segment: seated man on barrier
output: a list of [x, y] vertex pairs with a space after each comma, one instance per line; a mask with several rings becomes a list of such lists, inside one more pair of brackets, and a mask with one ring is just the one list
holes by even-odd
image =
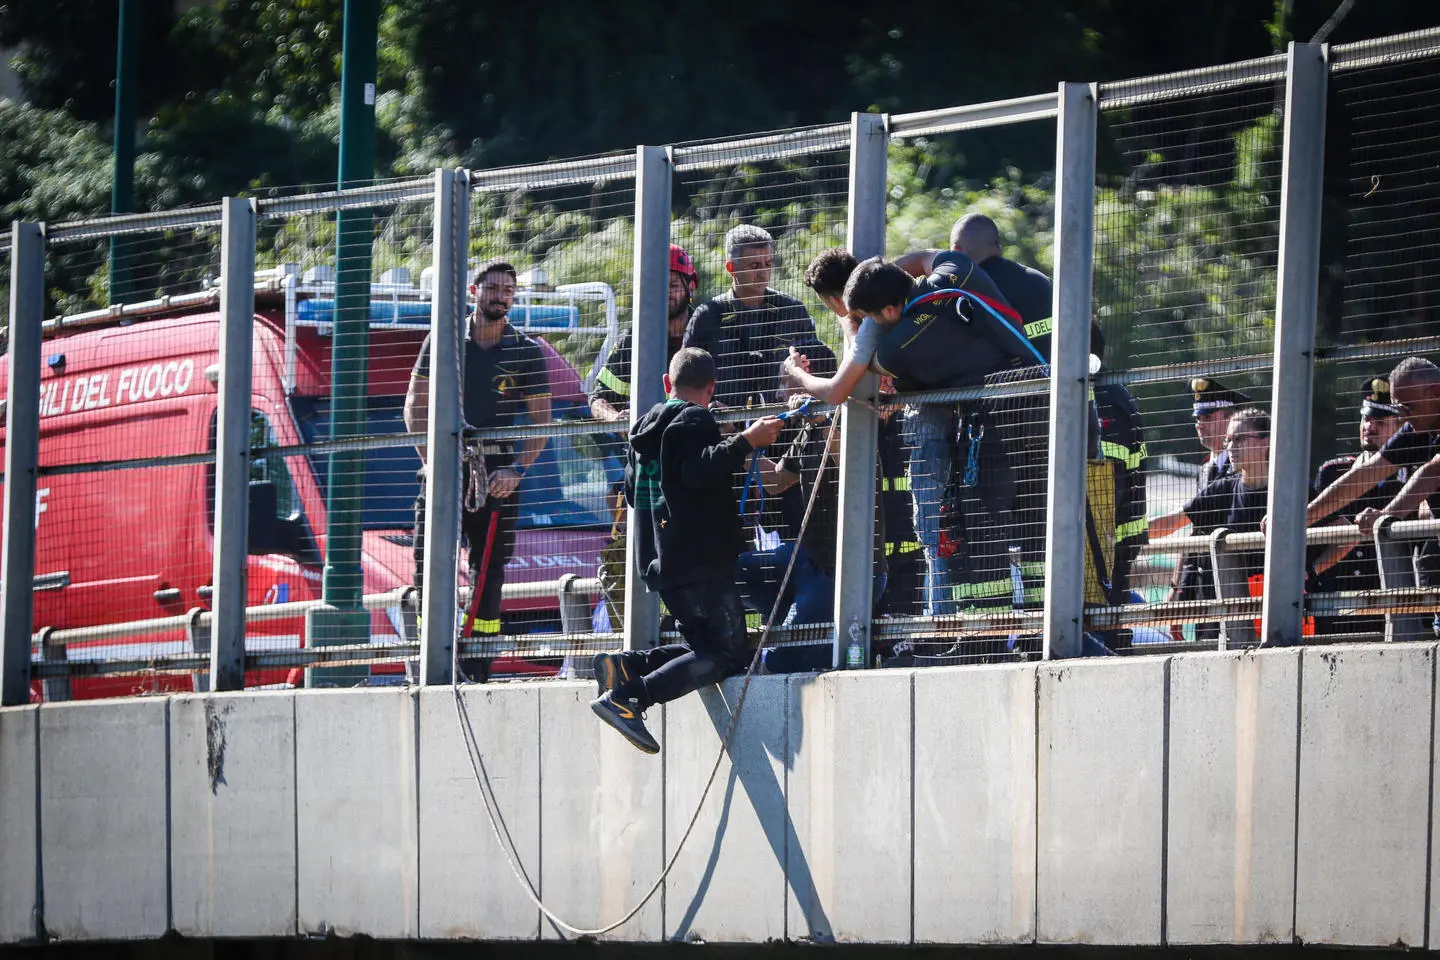
[[655, 405], [631, 429], [626, 484], [627, 500], [636, 513], [633, 530], [640, 575], [648, 589], [657, 592], [678, 623], [684, 642], [614, 654], [600, 653], [594, 659], [595, 674], [602, 691], [591, 709], [644, 753], [658, 753], [659, 746], [645, 726], [642, 716], [650, 706], [671, 701], [744, 670], [749, 656], [744, 608], [734, 580], [735, 563], [743, 547], [739, 507], [732, 480], [752, 452], [776, 441], [784, 421], [774, 417], [762, 417], [742, 431], [723, 438], [709, 407], [715, 392], [715, 361], [706, 351], [683, 347], [672, 360], [664, 381], [669, 399]]
[[[777, 465], [781, 475], [797, 486], [803, 502], [809, 504], [814, 490], [813, 507], [798, 541], [786, 542], [776, 549], [743, 554], [736, 572], [749, 606], [767, 618], [778, 601], [781, 606], [779, 621], [788, 624], [828, 624], [833, 622], [840, 524], [840, 477], [839, 460], [841, 428], [831, 429], [832, 415], [821, 413], [789, 418], [797, 425]], [[765, 654], [766, 669], [772, 673], [831, 667], [833, 646], [827, 635], [823, 644], [771, 649]], [[873, 549], [873, 603], [878, 607], [886, 587], [885, 529], [883, 516], [876, 516]], [[802, 411], [811, 397], [786, 389], [786, 399], [793, 411]], [[793, 554], [794, 567], [783, 595], [779, 589]]]

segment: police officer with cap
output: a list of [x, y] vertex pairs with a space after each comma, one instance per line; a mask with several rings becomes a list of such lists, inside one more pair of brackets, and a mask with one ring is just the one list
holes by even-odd
[[[1190, 381], [1193, 403], [1192, 410], [1198, 438], [1208, 455], [1197, 476], [1196, 493], [1203, 491], [1211, 482], [1235, 472], [1224, 444], [1230, 415], [1236, 407], [1250, 403], [1250, 397], [1242, 392], [1225, 386], [1213, 378], [1197, 377]], [[1173, 581], [1170, 599], [1174, 601], [1208, 600], [1216, 598], [1210, 558], [1205, 554], [1188, 554], [1183, 556]], [[1174, 531], [1188, 523], [1183, 510], [1153, 522], [1150, 532], [1152, 540]], [[1196, 623], [1196, 641], [1218, 640], [1219, 623]], [[1172, 633], [1178, 634], [1178, 628], [1172, 626]]]
[[[1361, 391], [1360, 422], [1360, 448], [1362, 454], [1372, 454], [1382, 449], [1403, 425], [1402, 410], [1393, 400], [1387, 375], [1378, 375], [1365, 381]], [[1380, 589], [1380, 582], [1374, 544], [1363, 540], [1353, 548], [1346, 557], [1325, 574], [1319, 589], [1349, 591]], [[1381, 480], [1362, 496], [1325, 519], [1320, 523], [1354, 522], [1356, 515], [1366, 508], [1383, 509], [1403, 487], [1409, 476], [1409, 470], [1402, 467], [1395, 475]], [[1384, 632], [1384, 617], [1317, 618], [1317, 633]], [[1315, 490], [1322, 490], [1349, 471], [1360, 456], [1352, 453], [1331, 459], [1320, 466], [1315, 478]]]

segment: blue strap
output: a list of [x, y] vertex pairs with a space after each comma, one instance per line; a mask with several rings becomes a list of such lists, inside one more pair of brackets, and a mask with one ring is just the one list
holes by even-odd
[[983, 423], [980, 428], [980, 436], [976, 437], [974, 423], [967, 425], [968, 445], [966, 468], [962, 482], [963, 487], [974, 487], [978, 484], [980, 440], [983, 440], [984, 428]]
[[984, 309], [1023, 345], [1035, 359], [1037, 364], [1044, 368], [1048, 376], [1049, 367], [1041, 353], [1020, 330], [1016, 329], [1012, 323], [983, 299], [968, 291], [957, 289], [946, 289], [925, 294], [908, 301], [901, 313], [908, 312], [912, 307], [939, 299], [954, 298], [964, 298]]
[[[749, 494], [752, 483], [757, 485], [759, 490], [759, 512], [763, 514], [766, 493], [762, 482], [759, 478], [759, 463], [760, 449], [756, 448], [752, 453], [749, 467], [739, 504], [740, 517], [745, 518]], [[803, 417], [813, 402], [813, 398], [804, 401], [798, 408], [783, 412], [777, 416], [782, 420], [788, 420], [794, 417]]]
[[756, 449], [752, 453], [748, 470], [739, 504], [739, 510], [742, 520], [746, 515], [746, 509], [752, 483], [759, 486], [759, 511], [763, 514], [765, 498], [765, 492], [763, 484], [759, 479], [759, 462], [760, 450]]

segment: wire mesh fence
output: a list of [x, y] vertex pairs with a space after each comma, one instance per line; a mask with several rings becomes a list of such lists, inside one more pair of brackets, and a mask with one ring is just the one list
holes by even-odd
[[[1327, 104], [1327, 176], [1318, 333], [1323, 358], [1317, 369], [1311, 434], [1317, 468], [1312, 486], [1337, 508], [1319, 522], [1353, 521], [1366, 511], [1384, 511], [1433, 452], [1427, 436], [1436, 425], [1421, 408], [1402, 405], [1415, 384], [1402, 384], [1399, 398], [1392, 393], [1391, 372], [1408, 356], [1427, 362], [1435, 357], [1434, 320], [1440, 305], [1440, 274], [1433, 221], [1440, 195], [1433, 173], [1440, 160], [1440, 129], [1424, 106], [1436, 91], [1435, 69], [1440, 53], [1420, 37], [1394, 44], [1382, 63], [1338, 52]], [[1430, 586], [1435, 583], [1435, 541], [1428, 539], [1385, 546], [1367, 538], [1334, 549], [1349, 552], [1316, 578], [1316, 592], [1370, 592], [1383, 587]], [[1316, 631], [1322, 635], [1377, 637], [1386, 632], [1383, 616], [1316, 616]], [[1403, 603], [1396, 612], [1403, 618], [1402, 629], [1390, 635], [1409, 639], [1433, 637], [1432, 610]], [[1431, 498], [1422, 498], [1394, 515], [1401, 520], [1431, 519]], [[1350, 471], [1377, 455], [1376, 469], [1350, 489], [1328, 491], [1362, 475]], [[1391, 574], [1381, 582], [1382, 551], [1394, 552]]]
[[[869, 363], [882, 377], [877, 401], [850, 405], [838, 429], [824, 403], [810, 408], [732, 478], [747, 545], [734, 573], [755, 627], [777, 602], [786, 631], [768, 669], [830, 666], [836, 603], [841, 547], [868, 526], [839, 511], [843, 431], [877, 425], [872, 568], [874, 653], [894, 666], [1042, 656], [1049, 464], [1049, 390], [1058, 175], [1043, 168], [969, 171], [966, 155], [1003, 153], [1004, 129], [1058, 136], [1052, 99], [1040, 98], [897, 118], [888, 153], [885, 255], [910, 278]], [[1102, 86], [1094, 206], [1091, 371], [1083, 550], [1088, 653], [1198, 649], [1259, 643], [1267, 499], [1282, 197], [1285, 57]], [[275, 194], [258, 199], [249, 423], [248, 684], [398, 683], [413, 675], [425, 578], [421, 560], [431, 505], [423, 501], [431, 322], [438, 296], [433, 183], [412, 180], [317, 195]], [[464, 425], [458, 540], [455, 633], [466, 677], [585, 676], [591, 653], [624, 643], [627, 534], [623, 487], [634, 373], [636, 161], [622, 155], [471, 174], [460, 389], [452, 400]], [[189, 689], [205, 655], [216, 537], [221, 247], [219, 207], [52, 226], [47, 242], [33, 607], [39, 674], [75, 681], [46, 694], [84, 696]], [[1423, 495], [1394, 510], [1404, 538], [1391, 542], [1349, 525], [1388, 505], [1433, 454], [1428, 373], [1387, 380], [1403, 357], [1433, 357], [1435, 132], [1427, 109], [1440, 47], [1422, 38], [1331, 54], [1311, 463], [1275, 465], [1312, 476], [1312, 499], [1365, 465], [1387, 468], [1309, 519], [1335, 528], [1309, 537], [1307, 638], [1430, 637], [1433, 531]], [[722, 429], [733, 432], [826, 387], [879, 303], [805, 275], [824, 250], [845, 246], [851, 205], [848, 125], [673, 147], [668, 350], [700, 345], [716, 358]]]
[[[489, 497], [479, 510], [464, 509], [465, 562], [461, 564], [462, 595], [469, 596], [460, 633], [480, 641], [506, 636], [510, 658], [466, 658], [465, 672], [534, 676], [586, 673], [593, 634], [612, 635], [623, 607], [623, 557], [621, 491], [625, 402], [628, 392], [628, 320], [633, 309], [634, 181], [628, 158], [614, 158], [612, 171], [528, 182], [477, 185], [470, 208], [473, 310], [465, 346], [464, 422], [479, 432]], [[610, 571], [603, 597], [596, 577]]]
[[[882, 429], [882, 499], [892, 578], [885, 594], [882, 617], [934, 617], [933, 625], [912, 627], [912, 635], [881, 646], [895, 664], [957, 663], [1039, 654], [1039, 633], [986, 623], [998, 614], [1040, 610], [1045, 579], [1046, 451], [1048, 440], [1048, 372], [1053, 294], [1051, 283], [1055, 179], [1053, 170], [1006, 168], [1001, 176], [987, 178], [967, 168], [966, 158], [986, 143], [993, 147], [1056, 132], [1051, 120], [960, 132], [933, 127], [921, 136], [893, 138], [888, 162], [887, 253], [916, 278], [913, 319], [919, 326], [894, 355], [905, 373], [890, 380], [901, 391]], [[917, 362], [906, 354], [917, 350], [950, 358], [946, 364]], [[926, 401], [909, 401], [906, 393], [949, 391]], [[957, 288], [979, 299], [952, 295]]]
[[[721, 417], [725, 433], [741, 430], [762, 415], [795, 408], [805, 395], [800, 383], [781, 369], [791, 352], [803, 357], [806, 371], [819, 376], [833, 376], [844, 336], [838, 319], [803, 280], [808, 266], [824, 249], [844, 246], [848, 203], [848, 128], [820, 128], [775, 144], [689, 145], [676, 148], [672, 242], [684, 249], [696, 267], [696, 294], [681, 338], [671, 345], [704, 349], [714, 357], [717, 373], [714, 401], [731, 412]], [[745, 544], [735, 574], [753, 629], [777, 612], [775, 623], [791, 627], [796, 649], [776, 655], [775, 663], [829, 662], [834, 605], [838, 530], [838, 439], [830, 432], [830, 414], [792, 418], [775, 443], [747, 458], [735, 473]], [[803, 520], [813, 494], [810, 524]], [[782, 582], [794, 556], [788, 585]]]
[[[1146, 515], [1130, 514], [1119, 568], [1112, 570], [1113, 603], [1214, 600], [1214, 570], [1206, 551], [1161, 549], [1164, 536], [1206, 534], [1220, 527], [1258, 530], [1265, 496], [1257, 462], [1245, 473], [1248, 510], [1217, 517], [1209, 495], [1229, 494], [1237, 466], [1226, 436], [1232, 414], [1246, 408], [1268, 409], [1268, 380], [1273, 340], [1279, 235], [1279, 181], [1285, 83], [1261, 61], [1206, 72], [1177, 89], [1170, 78], [1129, 82], [1101, 95], [1101, 164], [1096, 191], [1094, 293], [1098, 331], [1091, 350], [1103, 361], [1100, 392], [1112, 409], [1101, 417], [1109, 461], [1131, 478], [1125, 485], [1144, 497]], [[1154, 641], [1215, 642], [1219, 623], [1181, 617], [1174, 624], [1138, 628], [1115, 636], [1112, 645], [1137, 650]], [[1247, 589], [1257, 597], [1262, 588], [1258, 580]]]

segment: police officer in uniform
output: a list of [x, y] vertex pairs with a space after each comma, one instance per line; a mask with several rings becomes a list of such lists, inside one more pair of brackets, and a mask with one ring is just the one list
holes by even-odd
[[[1093, 391], [1099, 429], [1099, 451], [1102, 457], [1116, 462], [1115, 505], [1115, 553], [1109, 576], [1112, 598], [1119, 603], [1130, 602], [1129, 573], [1141, 547], [1148, 542], [1147, 498], [1143, 466], [1147, 453], [1138, 402], [1123, 383], [1103, 383], [1094, 385]], [[1097, 370], [1103, 363], [1105, 352], [1104, 337], [1098, 325], [1092, 325], [1091, 340], [1092, 363]], [[1111, 649], [1130, 646], [1130, 631], [1115, 631], [1106, 638]]]
[[[1403, 424], [1401, 408], [1393, 402], [1388, 377], [1380, 375], [1365, 382], [1362, 393], [1360, 416], [1360, 446], [1362, 454], [1372, 454], [1383, 448]], [[1366, 540], [1356, 545], [1345, 558], [1328, 571], [1319, 588], [1328, 591], [1353, 591], [1379, 589], [1381, 585], [1373, 542]], [[1395, 475], [1379, 481], [1366, 494], [1320, 522], [1354, 522], [1356, 515], [1366, 508], [1383, 509], [1403, 487], [1409, 476], [1409, 470], [1402, 467]], [[1316, 633], [1383, 633], [1385, 626], [1383, 617], [1317, 617]], [[1336, 457], [1323, 463], [1315, 476], [1315, 489], [1323, 490], [1350, 470], [1360, 455], [1353, 454]]]
[[[1197, 478], [1196, 491], [1197, 495], [1216, 480], [1235, 472], [1225, 447], [1225, 437], [1230, 415], [1237, 406], [1250, 404], [1250, 397], [1243, 392], [1229, 388], [1212, 378], [1198, 377], [1190, 382], [1193, 403], [1192, 410], [1198, 438], [1208, 453]], [[1210, 600], [1216, 597], [1210, 558], [1205, 554], [1187, 554], [1182, 559], [1172, 586], [1170, 599], [1174, 601]], [[1196, 623], [1196, 639], [1202, 641], [1219, 639], [1219, 623]]]

